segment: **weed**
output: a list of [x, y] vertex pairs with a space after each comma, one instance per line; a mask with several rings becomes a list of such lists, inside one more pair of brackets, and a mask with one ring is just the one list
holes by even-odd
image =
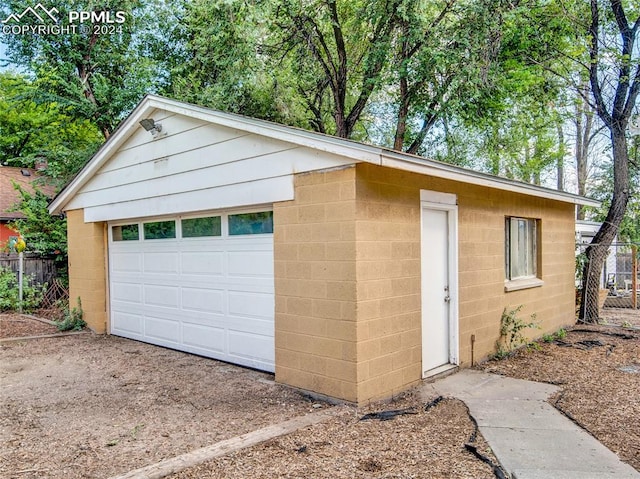
[[523, 335], [523, 330], [530, 328], [541, 328], [536, 321], [536, 313], [530, 314], [530, 321], [527, 322], [518, 316], [524, 305], [520, 305], [515, 308], [510, 310], [506, 307], [504, 308], [501, 319], [500, 338], [496, 343], [496, 352], [494, 356], [497, 359], [501, 359], [507, 356], [515, 349], [523, 345], [528, 344], [528, 339]]
[[565, 329], [564, 328], [560, 328], [559, 330], [554, 333], [550, 334], [544, 334], [542, 337], [542, 341], [548, 343], [566, 338], [567, 333]]
[[131, 438], [135, 440], [135, 438], [136, 440], [139, 433], [145, 426], [144, 424], [138, 424], [131, 430], [130, 434]]
[[73, 308], [66, 311], [62, 320], [56, 322], [56, 325], [59, 331], [78, 331], [83, 329], [86, 325], [86, 323], [83, 319], [83, 314], [80, 297], [78, 297], [77, 300], [78, 306]]
[[527, 344], [527, 351], [538, 351], [542, 350], [542, 346], [537, 342], [533, 341]]

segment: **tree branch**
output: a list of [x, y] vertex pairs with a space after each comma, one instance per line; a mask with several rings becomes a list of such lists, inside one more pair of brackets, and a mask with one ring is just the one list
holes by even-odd
[[631, 71], [631, 58], [633, 51], [633, 33], [630, 28], [620, 0], [611, 0], [611, 5], [622, 39], [621, 64], [618, 78], [618, 82], [613, 103], [612, 116], [614, 123], [622, 123], [617, 127], [622, 127], [626, 126], [626, 122], [624, 113], [629, 87], [629, 83]]
[[598, 78], [599, 36], [599, 12], [597, 0], [591, 0], [591, 24], [589, 30], [591, 36], [589, 76], [592, 89], [592, 93], [595, 101], [598, 114], [606, 125], [610, 127], [612, 123], [612, 119], [606, 108]]
[[456, 2], [456, 0], [448, 0], [442, 11], [440, 13], [438, 17], [433, 21], [429, 27], [425, 29], [425, 33], [422, 39], [415, 44], [414, 47], [409, 50], [406, 58], [412, 58], [415, 54], [422, 46], [427, 40], [437, 26], [442, 22], [449, 11]]
[[[348, 115], [346, 119], [346, 124], [349, 134], [352, 130], [365, 107], [377, 83], [375, 80], [384, 66], [387, 55], [380, 55], [374, 50], [378, 46], [374, 43], [370, 55], [375, 55], [375, 60], [367, 59], [363, 78], [363, 84], [359, 96]], [[396, 25], [397, 18], [395, 12], [400, 0], [394, 0], [389, 7], [391, 11], [389, 16], [383, 16], [376, 26], [373, 36], [377, 43], [381, 41], [386, 42], [389, 36]]]

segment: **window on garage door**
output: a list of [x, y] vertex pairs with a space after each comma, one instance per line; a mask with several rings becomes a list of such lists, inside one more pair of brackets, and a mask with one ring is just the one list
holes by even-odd
[[160, 239], [171, 239], [176, 238], [176, 226], [175, 221], [171, 220], [169, 221], [160, 221], [145, 223], [143, 224], [144, 238], [145, 240]]
[[268, 234], [273, 233], [273, 211], [263, 211], [263, 212], [232, 214], [228, 216], [229, 235], [240, 235], [263, 234]]
[[221, 216], [212, 216], [209, 217], [182, 219], [181, 222], [182, 237], [185, 238], [210, 237], [217, 237], [221, 236]]
[[130, 224], [126, 225], [113, 226], [112, 230], [112, 235], [113, 241], [134, 241], [139, 240], [139, 229], [138, 224]]

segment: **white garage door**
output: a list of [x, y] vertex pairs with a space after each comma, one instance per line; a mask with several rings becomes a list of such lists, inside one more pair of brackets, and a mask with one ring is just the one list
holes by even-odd
[[271, 211], [244, 213], [218, 213], [202, 217], [178, 217], [146, 220], [135, 222], [109, 224], [110, 320], [112, 334], [202, 355], [268, 371], [274, 371], [274, 291], [273, 268], [273, 224]]

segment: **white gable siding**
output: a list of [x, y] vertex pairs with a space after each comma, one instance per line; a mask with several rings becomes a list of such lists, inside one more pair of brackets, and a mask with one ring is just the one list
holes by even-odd
[[316, 150], [179, 115], [169, 114], [156, 110], [151, 117], [162, 124], [162, 133], [155, 139], [140, 126], [80, 190], [68, 204], [67, 209], [85, 208], [85, 221], [104, 221], [262, 204], [293, 199], [293, 175], [296, 173], [349, 165], [355, 161], [328, 152]]

